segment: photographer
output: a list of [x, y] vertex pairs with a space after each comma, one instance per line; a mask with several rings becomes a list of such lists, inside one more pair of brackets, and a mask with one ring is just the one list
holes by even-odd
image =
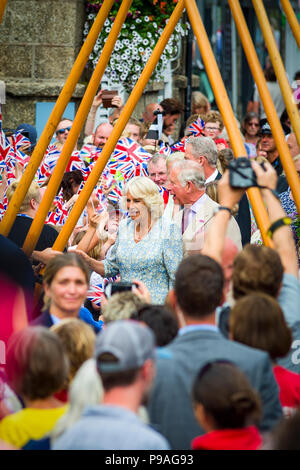
[[[298, 278], [298, 268], [297, 257], [292, 232], [284, 211], [274, 192], [277, 182], [277, 175], [271, 164], [266, 163], [264, 169], [255, 162], [250, 162], [256, 177], [258, 186], [262, 187], [261, 191], [270, 219], [270, 234], [274, 243], [274, 249], [265, 246], [247, 245], [237, 256], [234, 261], [233, 274], [233, 295], [235, 300], [252, 292], [264, 292], [278, 299], [288, 325], [292, 328], [294, 338], [299, 337], [298, 333], [300, 322], [299, 308], [300, 300], [300, 286]], [[220, 262], [223, 254], [226, 229], [230, 218], [229, 210], [221, 210], [215, 214], [213, 222], [207, 236], [203, 252]], [[244, 193], [245, 189], [232, 188], [230, 184], [229, 171], [226, 171], [218, 186], [220, 205], [232, 209]], [[227, 307], [220, 312], [218, 323], [222, 330], [223, 334], [228, 335], [228, 319], [231, 310]], [[287, 357], [279, 362], [290, 370], [299, 372], [299, 367]], [[218, 237], [213, 236], [218, 232]]]

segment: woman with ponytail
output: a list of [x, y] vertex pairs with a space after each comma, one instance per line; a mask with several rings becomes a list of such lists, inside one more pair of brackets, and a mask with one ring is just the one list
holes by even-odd
[[207, 434], [196, 437], [192, 442], [192, 450], [258, 450], [262, 444], [262, 439], [256, 426], [261, 418], [261, 404], [257, 393], [253, 390], [244, 373], [233, 364], [226, 361], [214, 361], [205, 365], [199, 372], [194, 382], [192, 390], [192, 397], [194, 404], [194, 411], [197, 421]]

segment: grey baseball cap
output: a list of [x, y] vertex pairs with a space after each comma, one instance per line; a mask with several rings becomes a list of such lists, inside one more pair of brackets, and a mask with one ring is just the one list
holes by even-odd
[[[155, 338], [151, 329], [147, 326], [133, 320], [120, 320], [109, 323], [97, 336], [95, 346], [95, 356], [99, 372], [117, 372], [140, 368], [144, 364], [146, 360], [155, 358]], [[118, 360], [113, 362], [101, 361], [100, 356], [105, 353], [110, 353]]]

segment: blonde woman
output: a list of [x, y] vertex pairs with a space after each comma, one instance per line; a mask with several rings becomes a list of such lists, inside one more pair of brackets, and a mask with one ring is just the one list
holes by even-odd
[[131, 282], [136, 279], [145, 283], [150, 292], [153, 303], [163, 303], [169, 289], [172, 285], [177, 267], [182, 257], [182, 238], [179, 228], [162, 216], [164, 209], [163, 199], [156, 184], [146, 177], [136, 177], [129, 180], [124, 189], [122, 205], [128, 211], [129, 217], [120, 221], [116, 242], [103, 262], [94, 260], [84, 253], [79, 252], [93, 270], [106, 277], [111, 277], [120, 274], [121, 280]]

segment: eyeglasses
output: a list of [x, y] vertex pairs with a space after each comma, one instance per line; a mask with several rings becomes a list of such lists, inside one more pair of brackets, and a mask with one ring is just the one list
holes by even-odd
[[254, 123], [250, 122], [246, 124], [249, 126], [259, 127], [259, 124], [258, 123]]
[[206, 127], [204, 129], [207, 131], [218, 131], [221, 129], [219, 128], [214, 127], [214, 128], [204, 126]]
[[71, 130], [71, 126], [64, 128], [56, 131], [56, 134], [63, 134], [66, 132], [64, 131], [69, 131]]

